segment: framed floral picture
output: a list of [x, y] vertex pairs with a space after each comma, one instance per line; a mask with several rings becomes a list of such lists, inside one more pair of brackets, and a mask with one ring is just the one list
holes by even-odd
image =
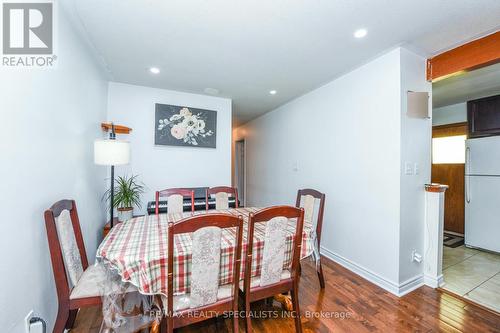
[[155, 145], [186, 146], [195, 147], [216, 148], [217, 111], [200, 109], [182, 106], [178, 106], [162, 104], [155, 104]]

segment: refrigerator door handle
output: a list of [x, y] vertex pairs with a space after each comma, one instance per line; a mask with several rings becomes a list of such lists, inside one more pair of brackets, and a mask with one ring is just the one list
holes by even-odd
[[465, 190], [466, 202], [469, 203], [470, 203], [470, 192], [469, 194], [470, 186], [470, 147], [467, 147], [466, 150], [466, 163], [465, 168], [466, 176], [465, 183]]
[[465, 186], [465, 192], [466, 202], [469, 203], [470, 203], [470, 192], [469, 194], [470, 188], [470, 176], [464, 176], [466, 177]]
[[465, 171], [467, 175], [470, 175], [470, 168], [471, 156], [471, 152], [470, 147], [468, 147], [466, 148], [465, 157]]

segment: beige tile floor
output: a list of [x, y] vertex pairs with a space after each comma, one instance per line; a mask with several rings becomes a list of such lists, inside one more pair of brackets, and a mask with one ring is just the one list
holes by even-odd
[[481, 251], [460, 246], [455, 248], [444, 247], [443, 256], [443, 268], [444, 284], [443, 288], [480, 304], [489, 307], [500, 313], [500, 255]]

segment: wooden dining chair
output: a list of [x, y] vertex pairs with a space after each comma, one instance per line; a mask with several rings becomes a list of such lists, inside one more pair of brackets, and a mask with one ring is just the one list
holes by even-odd
[[325, 202], [325, 194], [313, 189], [300, 189], [297, 194], [296, 207], [300, 207], [304, 208], [304, 224], [310, 227], [313, 233], [314, 250], [313, 255], [316, 265], [316, 269], [321, 289], [325, 289], [325, 282], [322, 267], [320, 254], [319, 250], [320, 250], [321, 235]]
[[[72, 329], [79, 308], [102, 305], [101, 298], [104, 292], [103, 284], [111, 292], [121, 292], [121, 286], [116, 283], [109, 283], [104, 265], [97, 265], [89, 266], [82, 235], [75, 200], [62, 200], [57, 202], [44, 212], [45, 223], [58, 299], [58, 311], [53, 333], [61, 333], [66, 329]], [[126, 291], [133, 291], [132, 286]]]
[[[245, 302], [246, 322], [246, 333], [252, 332], [250, 309], [250, 303], [255, 301], [269, 298], [275, 295], [291, 291], [292, 301], [295, 317], [295, 324], [296, 332], [302, 332], [298, 295], [298, 287], [300, 276], [298, 272], [302, 240], [304, 209], [290, 206], [276, 206], [261, 210], [254, 214], [249, 215], [246, 262], [244, 280], [240, 285], [240, 292]], [[265, 231], [263, 255], [261, 262], [261, 275], [252, 277], [253, 248], [255, 224], [261, 222], [266, 223]], [[288, 223], [291, 218], [296, 218], [291, 265], [290, 267], [284, 268], [286, 241], [286, 234]]]
[[219, 210], [224, 209], [229, 209], [229, 197], [231, 196], [235, 198], [235, 207], [237, 208], [239, 207], [238, 202], [238, 192], [236, 188], [223, 186], [217, 186], [219, 187], [208, 188], [206, 191], [206, 210], [209, 210], [209, 199], [212, 195], [215, 196], [216, 204], [215, 209]]
[[155, 214], [158, 215], [159, 213], [159, 201], [160, 197], [167, 197], [167, 213], [182, 213], [184, 210], [184, 198], [186, 197], [190, 198], [191, 202], [191, 212], [194, 212], [194, 191], [186, 189], [178, 188], [171, 188], [163, 190], [159, 191], [156, 191], [155, 200]]
[[[208, 214], [187, 218], [175, 223], [170, 222], [168, 228], [168, 240], [167, 313], [166, 320], [162, 321], [162, 331], [171, 333], [174, 329], [185, 326], [217, 316], [226, 311], [238, 312], [238, 297], [243, 226], [243, 217], [226, 214]], [[175, 235], [192, 233], [192, 264], [190, 280], [190, 293], [182, 295], [174, 296], [174, 259]], [[232, 257], [232, 262], [227, 263], [232, 267], [233, 282], [223, 285], [219, 285], [219, 275], [221, 256], [221, 242], [223, 229], [235, 228], [234, 239], [234, 251]], [[238, 333], [238, 315], [233, 315], [233, 332]], [[201, 317], [195, 313], [204, 313]]]

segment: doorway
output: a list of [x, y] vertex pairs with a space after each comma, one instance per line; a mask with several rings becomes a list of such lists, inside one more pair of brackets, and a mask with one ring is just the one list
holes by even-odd
[[465, 187], [464, 183], [465, 167], [465, 142], [467, 135], [467, 122], [462, 122], [443, 125], [433, 126], [432, 132], [433, 154], [432, 158], [431, 177], [432, 183], [440, 183], [450, 186], [446, 193], [444, 224], [445, 236], [450, 235], [450, 241], [453, 241], [451, 236], [455, 235], [458, 243], [461, 236], [461, 244], [455, 244], [459, 245], [463, 244], [463, 240], [465, 227]]
[[238, 195], [240, 202], [243, 206], [246, 206], [246, 199], [245, 190], [246, 180], [245, 173], [246, 175], [245, 154], [245, 140], [239, 140], [235, 142], [235, 173], [236, 187], [238, 191]]
[[443, 272], [444, 283], [441, 289], [500, 313], [500, 242], [500, 205], [496, 202], [500, 195], [500, 64], [494, 64], [483, 68], [455, 75], [433, 83], [433, 116], [431, 181], [450, 186], [445, 194], [443, 251]]

